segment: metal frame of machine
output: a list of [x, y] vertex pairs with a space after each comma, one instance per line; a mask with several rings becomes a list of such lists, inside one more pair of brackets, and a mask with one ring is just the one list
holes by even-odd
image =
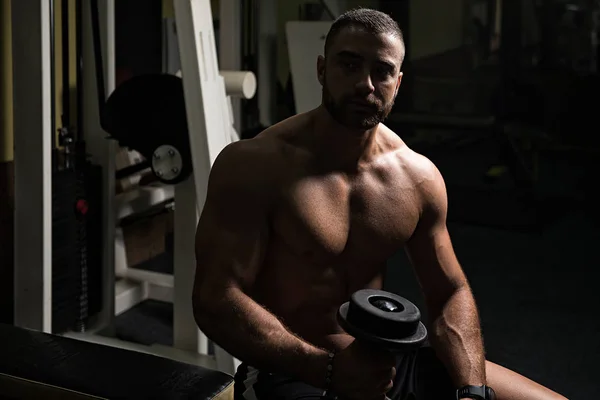
[[[115, 218], [104, 218], [103, 307], [85, 334], [67, 332], [67, 336], [203, 364], [233, 374], [239, 362], [215, 345], [214, 363], [196, 355], [208, 356], [208, 340], [196, 326], [191, 303], [191, 294], [195, 270], [194, 241], [197, 220], [204, 203], [209, 173], [213, 162], [223, 147], [237, 138], [234, 126], [232, 99], [228, 95], [217, 57], [210, 0], [174, 0], [189, 132], [194, 173], [189, 178], [173, 187], [141, 196], [137, 193], [115, 198], [115, 142], [107, 139], [99, 121], [91, 27], [89, 23], [83, 23], [84, 101], [84, 124], [92, 160], [103, 168], [103, 213]], [[36, 330], [52, 333], [52, 246], [51, 108], [50, 2], [46, 0], [12, 2], [13, 26], [15, 169], [15, 325]], [[152, 203], [171, 197], [175, 199], [175, 239], [174, 275], [155, 275], [127, 267], [117, 225], [118, 219]], [[174, 303], [174, 344], [172, 349], [157, 347], [148, 348], [109, 338], [114, 316], [149, 296]], [[115, 41], [114, 0], [99, 0], [106, 91], [108, 96], [115, 88]], [[229, 18], [229, 23], [221, 24], [221, 36], [229, 40], [230, 54], [221, 57], [229, 69], [238, 68], [232, 37], [241, 38], [236, 18]], [[221, 15], [229, 15], [240, 3], [236, 0], [221, 0]], [[83, 2], [83, 15], [90, 16], [89, 2]], [[115, 284], [115, 276], [127, 278]], [[97, 335], [101, 330], [106, 336]]]
[[15, 236], [14, 319], [16, 325], [46, 332], [51, 331], [51, 280], [52, 276], [51, 255], [51, 155], [50, 150], [51, 104], [50, 25], [50, 7], [47, 1], [33, 2], [13, 2], [12, 11], [13, 25], [13, 69], [14, 139], [15, 197], [14, 232]]

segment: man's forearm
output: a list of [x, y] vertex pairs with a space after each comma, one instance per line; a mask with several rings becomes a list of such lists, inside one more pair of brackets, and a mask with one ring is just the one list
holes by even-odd
[[233, 289], [217, 301], [211, 301], [204, 304], [196, 303], [194, 308], [195, 318], [200, 329], [212, 340], [235, 357], [256, 368], [268, 371], [276, 371], [304, 381], [316, 387], [324, 385], [327, 363], [327, 352], [316, 347], [302, 340], [289, 331], [285, 327], [275, 316], [239, 290]]
[[439, 310], [432, 316], [432, 323], [430, 335], [430, 340], [438, 355], [448, 370], [453, 381], [457, 388], [466, 385], [482, 385], [486, 383], [484, 350], [478, 313], [471, 290], [466, 286], [464, 289], [457, 290]]

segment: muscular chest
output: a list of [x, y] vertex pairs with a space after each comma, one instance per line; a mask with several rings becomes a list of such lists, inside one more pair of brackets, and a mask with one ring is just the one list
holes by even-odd
[[418, 207], [415, 200], [414, 190], [399, 177], [395, 181], [371, 174], [366, 174], [350, 180], [337, 176], [317, 177], [299, 179], [288, 187], [282, 195], [282, 200], [274, 218], [275, 234], [285, 243], [289, 250], [315, 265], [379, 265], [400, 248], [413, 232], [418, 220]]

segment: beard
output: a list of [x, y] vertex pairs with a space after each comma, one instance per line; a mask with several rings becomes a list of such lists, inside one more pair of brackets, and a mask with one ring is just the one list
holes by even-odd
[[390, 113], [395, 103], [395, 96], [388, 104], [378, 100], [367, 100], [368, 106], [364, 111], [358, 112], [352, 109], [352, 103], [357, 101], [366, 102], [358, 96], [349, 95], [335, 101], [328, 88], [325, 80], [322, 89], [322, 93], [323, 105], [335, 121], [344, 126], [352, 129], [363, 130], [371, 129], [375, 127], [386, 119]]

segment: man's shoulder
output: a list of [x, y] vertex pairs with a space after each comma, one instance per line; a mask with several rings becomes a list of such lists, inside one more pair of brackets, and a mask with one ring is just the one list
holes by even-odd
[[442, 176], [436, 165], [427, 157], [413, 150], [406, 144], [403, 143], [392, 152], [395, 158], [394, 167], [395, 172], [394, 176], [402, 182], [397, 185], [391, 185], [404, 191], [408, 188], [412, 193], [411, 198], [414, 206], [419, 210], [419, 220], [426, 215], [442, 215], [439, 213], [444, 213], [447, 207], [447, 196], [445, 184]]
[[289, 169], [290, 161], [293, 157], [293, 150], [279, 127], [273, 126], [268, 128], [256, 137], [237, 141], [228, 145], [219, 153], [211, 169], [211, 181], [222, 186], [234, 186], [238, 189], [244, 188], [262, 192], [269, 191], [278, 186], [285, 179], [285, 175]]
[[221, 167], [226, 166], [239, 168], [241, 163], [250, 169], [254, 168], [258, 168], [265, 164], [275, 161], [277, 154], [277, 146], [271, 138], [261, 137], [257, 137], [250, 139], [245, 139], [233, 142], [226, 146], [219, 154], [212, 167]]
[[254, 138], [234, 142], [226, 146], [218, 155], [212, 167], [211, 174], [215, 178], [234, 182], [255, 184], [265, 179], [269, 179], [272, 174], [272, 170], [277, 166], [280, 157], [276, 146], [270, 138]]
[[392, 153], [398, 162], [398, 164], [408, 177], [418, 185], [424, 182], [440, 179], [441, 177], [435, 164], [428, 158], [412, 149], [401, 139], [399, 135], [386, 126], [383, 126], [385, 135], [388, 141], [390, 153]]
[[[393, 153], [399, 163], [397, 164], [402, 171], [402, 176], [410, 181], [410, 186], [414, 187], [417, 192], [421, 194], [421, 198], [426, 201], [432, 195], [436, 196], [440, 194], [440, 190], [445, 191], [444, 180], [439, 170], [433, 161], [424, 155], [412, 149], [405, 143], [399, 139]], [[390, 130], [393, 135], [397, 135]]]
[[407, 147], [397, 154], [402, 161], [404, 168], [415, 183], [418, 186], [432, 182], [435, 182], [441, 179], [440, 173], [436, 165], [427, 157]]

